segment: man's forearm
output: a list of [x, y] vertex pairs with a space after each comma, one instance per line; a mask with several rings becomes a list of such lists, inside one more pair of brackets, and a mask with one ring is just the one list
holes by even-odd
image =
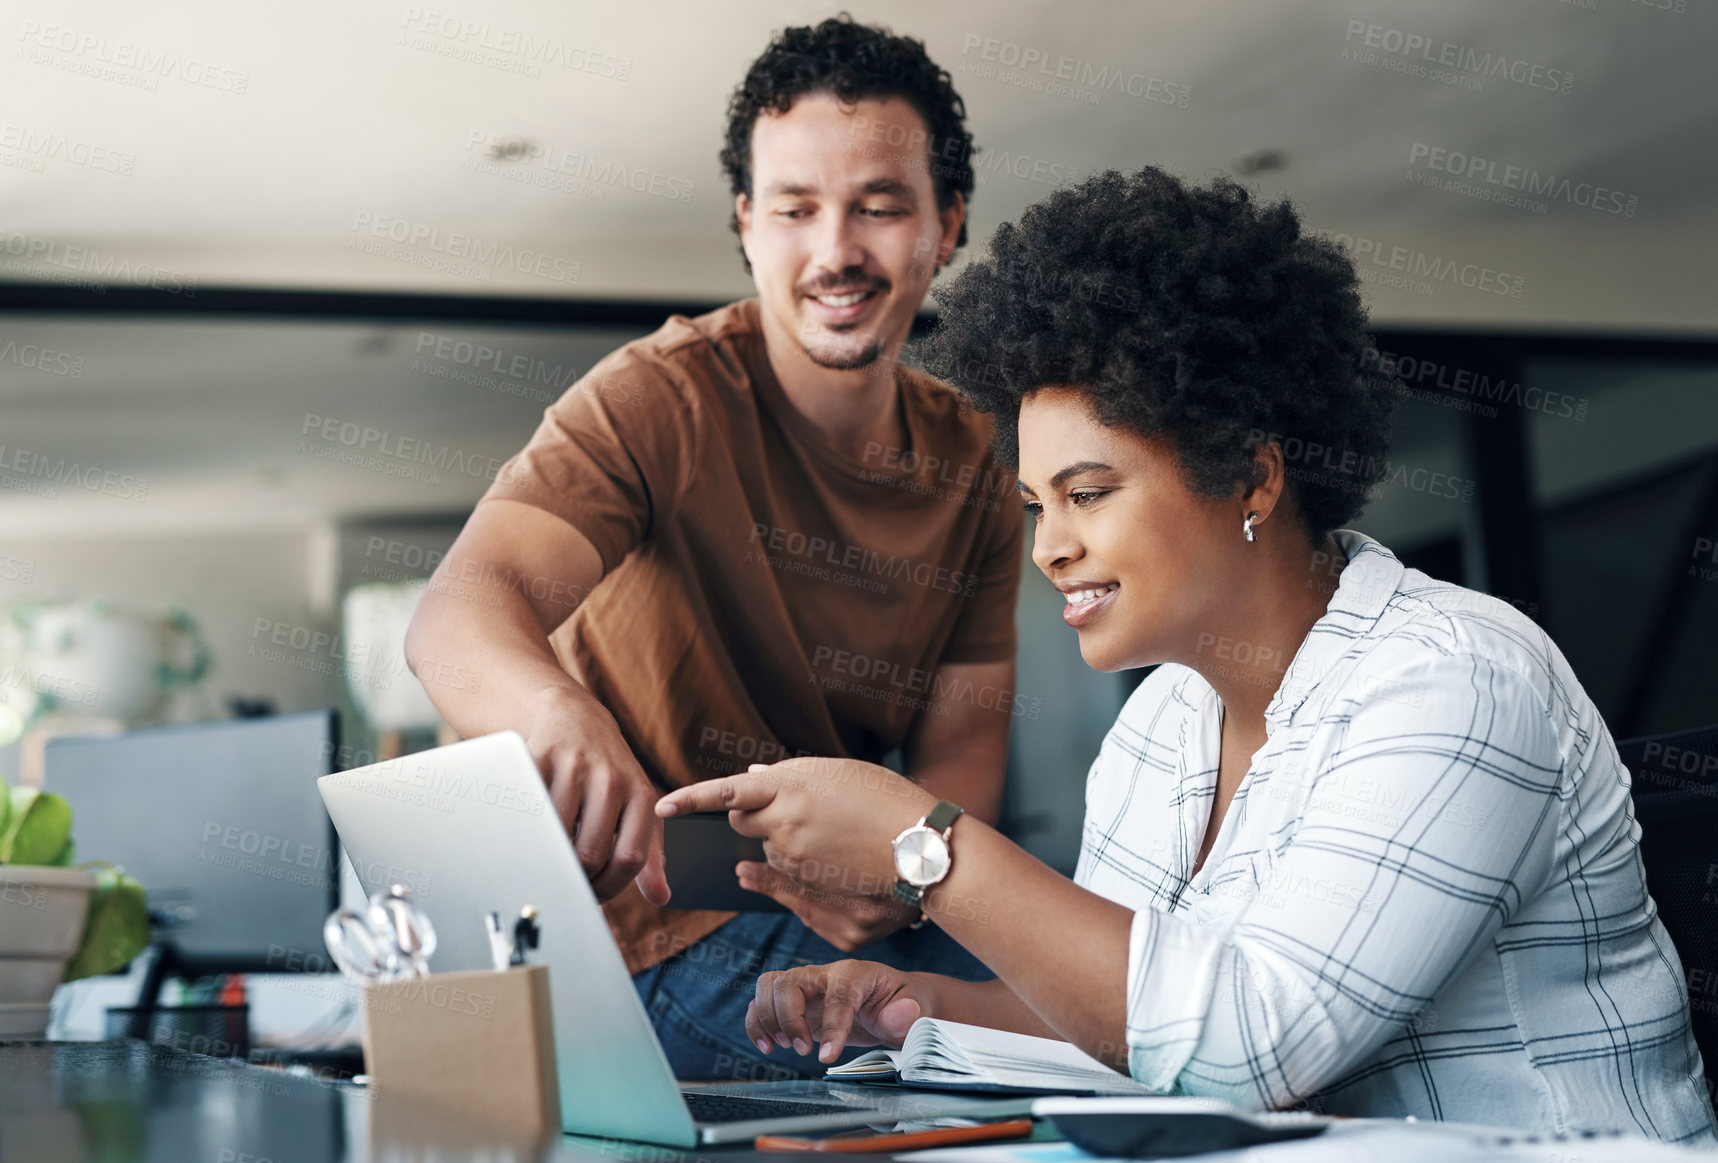
[[480, 502], [426, 587], [405, 637], [405, 659], [448, 724], [466, 738], [506, 729], [521, 730], [545, 701], [595, 707], [595, 699], [562, 668], [548, 639], [551, 631], [565, 622], [603, 577], [602, 559], [594, 546], [566, 521], [526, 503], [500, 499]]
[[496, 588], [485, 589], [483, 603], [432, 589], [426, 590], [405, 641], [406, 660], [446, 722], [464, 738], [508, 729], [523, 730], [531, 704], [547, 698], [591, 699], [587, 690], [562, 668], [527, 600], [515, 591]]

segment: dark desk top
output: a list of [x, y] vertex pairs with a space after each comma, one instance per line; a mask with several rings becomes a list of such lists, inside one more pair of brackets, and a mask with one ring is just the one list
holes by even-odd
[[[523, 1141], [499, 1128], [480, 1128], [447, 1120], [435, 1112], [342, 1083], [288, 1075], [278, 1070], [194, 1055], [137, 1041], [93, 1043], [0, 1042], [0, 1159], [7, 1163], [422, 1163], [482, 1160], [486, 1163], [665, 1163], [721, 1158], [721, 1163], [783, 1160], [746, 1149], [692, 1152], [640, 1143], [556, 1137], [546, 1142]], [[842, 1156], [855, 1161], [882, 1157]]]
[[[96, 1043], [0, 1042], [0, 1163], [465, 1163], [783, 1163], [793, 1155], [759, 1153], [746, 1148], [704, 1148], [696, 1153], [644, 1143], [556, 1136], [546, 1142], [521, 1141], [502, 1130], [452, 1122], [437, 1112], [344, 1083], [292, 1076], [273, 1069], [199, 1056], [137, 1041]], [[1458, 1125], [1358, 1119], [1334, 1126], [1323, 1137], [1252, 1149], [1246, 1157], [1287, 1163], [1326, 1163], [1332, 1157], [1390, 1163], [1679, 1163], [1700, 1157], [1680, 1148], [1631, 1136], [1567, 1138]], [[881, 1163], [887, 1156], [835, 1155], [851, 1163]]]

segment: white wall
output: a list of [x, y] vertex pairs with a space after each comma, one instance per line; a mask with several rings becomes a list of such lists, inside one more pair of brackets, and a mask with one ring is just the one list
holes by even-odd
[[[270, 698], [282, 713], [342, 703], [344, 690], [332, 670], [336, 660], [306, 651], [281, 650], [279, 659], [264, 658], [274, 625], [334, 631], [333, 614], [317, 608], [328, 588], [319, 583], [313, 532], [286, 530], [248, 533], [105, 535], [95, 538], [0, 539], [0, 553], [28, 563], [30, 582], [0, 582], [0, 605], [20, 599], [99, 598], [158, 613], [181, 606], [197, 617], [216, 659], [204, 686], [214, 717], [227, 717], [226, 699], [233, 695]], [[13, 779], [17, 770], [16, 747], [0, 748], [0, 772]], [[188, 716], [196, 708], [181, 705], [180, 712]]]

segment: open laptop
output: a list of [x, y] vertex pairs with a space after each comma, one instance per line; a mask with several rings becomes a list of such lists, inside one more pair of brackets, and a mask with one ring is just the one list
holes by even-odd
[[[438, 947], [429, 964], [432, 972], [491, 968], [484, 916], [493, 911], [511, 919], [527, 904], [537, 907], [542, 941], [532, 960], [549, 968], [562, 1120], [565, 1132], [685, 1146], [746, 1142], [759, 1134], [826, 1130], [960, 1115], [986, 1119], [1029, 1113], [1031, 1097], [996, 1099], [814, 1081], [683, 1088], [677, 1083], [535, 764], [521, 736], [511, 730], [319, 778], [322, 797], [354, 866], [418, 886], [415, 896], [437, 927]], [[386, 887], [372, 875], [361, 875], [367, 892]]]

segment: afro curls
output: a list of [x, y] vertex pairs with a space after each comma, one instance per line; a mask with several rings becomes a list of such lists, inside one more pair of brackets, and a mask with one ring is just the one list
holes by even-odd
[[1017, 465], [1019, 407], [1024, 396], [1043, 386], [1081, 389], [1101, 424], [1166, 441], [1177, 453], [1188, 488], [1210, 498], [1227, 497], [1261, 482], [1255, 448], [1273, 440], [1285, 449], [1289, 490], [1302, 524], [1315, 543], [1360, 512], [1373, 485], [1389, 473], [1391, 415], [1398, 387], [1365, 370], [1364, 354], [1371, 346], [1354, 266], [1336, 243], [1305, 233], [1290, 203], [1257, 204], [1242, 186], [1224, 177], [1195, 188], [1153, 166], [1130, 175], [1110, 170], [1056, 193], [997, 230], [988, 257], [977, 259], [936, 293], [941, 322], [924, 347], [924, 366], [958, 388], [974, 408], [995, 414], [998, 455]]

